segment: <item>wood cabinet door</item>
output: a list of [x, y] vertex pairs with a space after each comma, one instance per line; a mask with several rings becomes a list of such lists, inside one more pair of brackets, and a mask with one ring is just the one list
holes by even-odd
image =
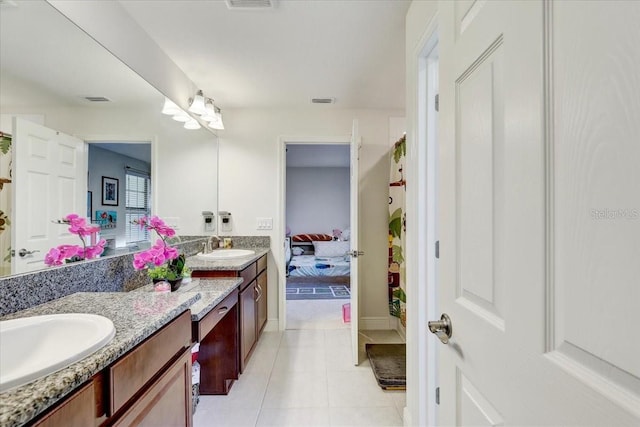
[[173, 365], [171, 365], [157, 381], [153, 383], [129, 410], [117, 421], [112, 425], [117, 426], [141, 426], [192, 427], [192, 413], [191, 404], [192, 400], [191, 379], [191, 349], [186, 349]]
[[256, 286], [258, 293], [256, 304], [257, 302], [257, 336], [259, 336], [263, 329], [266, 323], [267, 319], [267, 307], [268, 309], [267, 300], [267, 271], [265, 270], [259, 274], [256, 280], [257, 284]]
[[255, 279], [251, 284], [240, 293], [240, 304], [241, 308], [240, 313], [240, 359], [241, 371], [244, 369], [245, 361], [250, 353], [257, 337], [256, 332], [256, 299], [257, 293]]
[[96, 424], [95, 401], [95, 393], [94, 382], [91, 381], [77, 391], [65, 401], [58, 406], [39, 420], [35, 422], [34, 427], [88, 426]]

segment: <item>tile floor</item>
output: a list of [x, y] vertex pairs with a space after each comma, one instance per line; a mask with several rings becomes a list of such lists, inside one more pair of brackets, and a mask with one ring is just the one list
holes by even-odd
[[363, 331], [360, 336], [361, 354], [359, 367], [351, 363], [350, 345], [351, 341], [349, 325], [342, 322], [341, 309], [344, 300], [323, 300], [307, 301], [287, 301], [287, 331], [264, 332], [244, 372], [232, 388], [228, 396], [202, 396], [194, 417], [194, 427], [227, 426], [402, 426], [402, 412], [405, 405], [405, 391], [384, 391], [378, 387], [368, 362], [363, 352], [365, 342], [402, 342], [396, 331]]

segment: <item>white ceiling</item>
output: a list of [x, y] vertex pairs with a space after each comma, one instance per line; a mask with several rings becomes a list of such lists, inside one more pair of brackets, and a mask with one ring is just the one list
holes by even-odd
[[[223, 0], [127, 0], [120, 3], [193, 81], [222, 108], [387, 108], [404, 109], [404, 21], [409, 1], [399, 0], [277, 0], [274, 10], [230, 11]], [[157, 91], [45, 2], [24, 0], [0, 6], [0, 64], [4, 76], [11, 76], [42, 86], [43, 92], [67, 103], [103, 108], [146, 102], [161, 103], [162, 98]], [[311, 97], [334, 97], [338, 101], [333, 105], [311, 105]], [[86, 102], [84, 96], [103, 96], [113, 100], [109, 105]], [[20, 100], [5, 100], [10, 105], [20, 105]], [[6, 84], [14, 84], [7, 77]]]
[[[153, 100], [161, 108], [162, 96], [150, 85], [44, 1], [20, 1], [12, 4], [0, 2], [0, 65], [4, 79], [0, 83], [13, 84], [18, 80], [41, 87], [43, 103], [91, 106], [101, 108], [114, 106], [135, 105]], [[91, 103], [83, 98], [87, 96], [102, 96], [110, 99], [112, 103]], [[20, 107], [22, 99], [4, 99], [5, 104]], [[28, 105], [32, 104], [34, 100], [28, 100]]]
[[[195, 83], [222, 108], [271, 107], [294, 108], [391, 108], [404, 109], [404, 23], [409, 0], [277, 0], [272, 10], [229, 10], [223, 0], [125, 0], [120, 3], [139, 24]], [[335, 106], [310, 105], [311, 97], [336, 97]]]

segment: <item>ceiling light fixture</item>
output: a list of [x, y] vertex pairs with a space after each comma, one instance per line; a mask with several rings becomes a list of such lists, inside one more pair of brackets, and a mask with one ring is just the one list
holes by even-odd
[[175, 120], [179, 122], [189, 122], [187, 121], [192, 120], [194, 119], [185, 112], [181, 110], [181, 111], [173, 116], [172, 115], [173, 120]]
[[216, 120], [215, 111], [215, 107], [213, 99], [209, 98], [206, 98], [205, 105], [205, 113], [200, 117], [205, 121], [210, 122], [214, 120]]
[[202, 127], [201, 126], [196, 119], [191, 118], [190, 120], [184, 123], [184, 127], [185, 129], [194, 130], [199, 129]]
[[198, 90], [195, 96], [189, 99], [189, 105], [188, 111], [200, 115], [204, 115], [206, 112], [205, 102], [205, 98], [202, 90]]
[[201, 119], [207, 122], [210, 128], [218, 130], [224, 130], [224, 123], [223, 125], [221, 110], [215, 104], [213, 99], [205, 96], [202, 90], [198, 90], [195, 96], [189, 99], [189, 105], [190, 103], [189, 111], [200, 116]]
[[[222, 115], [220, 109], [214, 105], [214, 100], [205, 96], [202, 90], [198, 90], [195, 96], [189, 99], [189, 106], [188, 111], [198, 115], [201, 120], [208, 122], [208, 126], [213, 129], [220, 130], [224, 130], [224, 125], [222, 121]], [[199, 121], [187, 112], [183, 110], [176, 104], [166, 97], [165, 99], [162, 111], [163, 114], [171, 115], [174, 120], [184, 123], [184, 128], [189, 129], [201, 129]]]
[[219, 108], [215, 107], [216, 112], [215, 113], [215, 119], [209, 122], [209, 126], [213, 129], [220, 130], [224, 130], [224, 126], [222, 118], [221, 110]]
[[177, 106], [177, 105], [167, 98], [165, 97], [164, 105], [162, 110], [162, 114], [171, 115], [175, 115], [180, 113], [184, 111]]

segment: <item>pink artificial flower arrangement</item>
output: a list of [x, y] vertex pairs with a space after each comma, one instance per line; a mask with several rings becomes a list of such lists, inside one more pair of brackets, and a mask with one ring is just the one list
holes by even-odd
[[138, 270], [147, 269], [149, 276], [153, 279], [159, 279], [176, 280], [182, 277], [185, 261], [184, 255], [179, 254], [178, 250], [168, 245], [166, 239], [175, 236], [175, 230], [165, 224], [163, 220], [156, 216], [148, 217], [143, 217], [132, 222], [148, 230], [154, 230], [160, 238], [156, 242], [150, 249], [134, 254], [133, 267]]
[[78, 235], [82, 243], [82, 246], [76, 245], [60, 245], [49, 250], [44, 259], [45, 264], [49, 266], [55, 266], [67, 263], [96, 258], [102, 254], [106, 242], [103, 238], [93, 246], [86, 244], [85, 238], [100, 231], [100, 227], [88, 225], [85, 219], [74, 213], [65, 216], [62, 220], [53, 221], [60, 224], [66, 224], [70, 225], [69, 230], [70, 233]]

